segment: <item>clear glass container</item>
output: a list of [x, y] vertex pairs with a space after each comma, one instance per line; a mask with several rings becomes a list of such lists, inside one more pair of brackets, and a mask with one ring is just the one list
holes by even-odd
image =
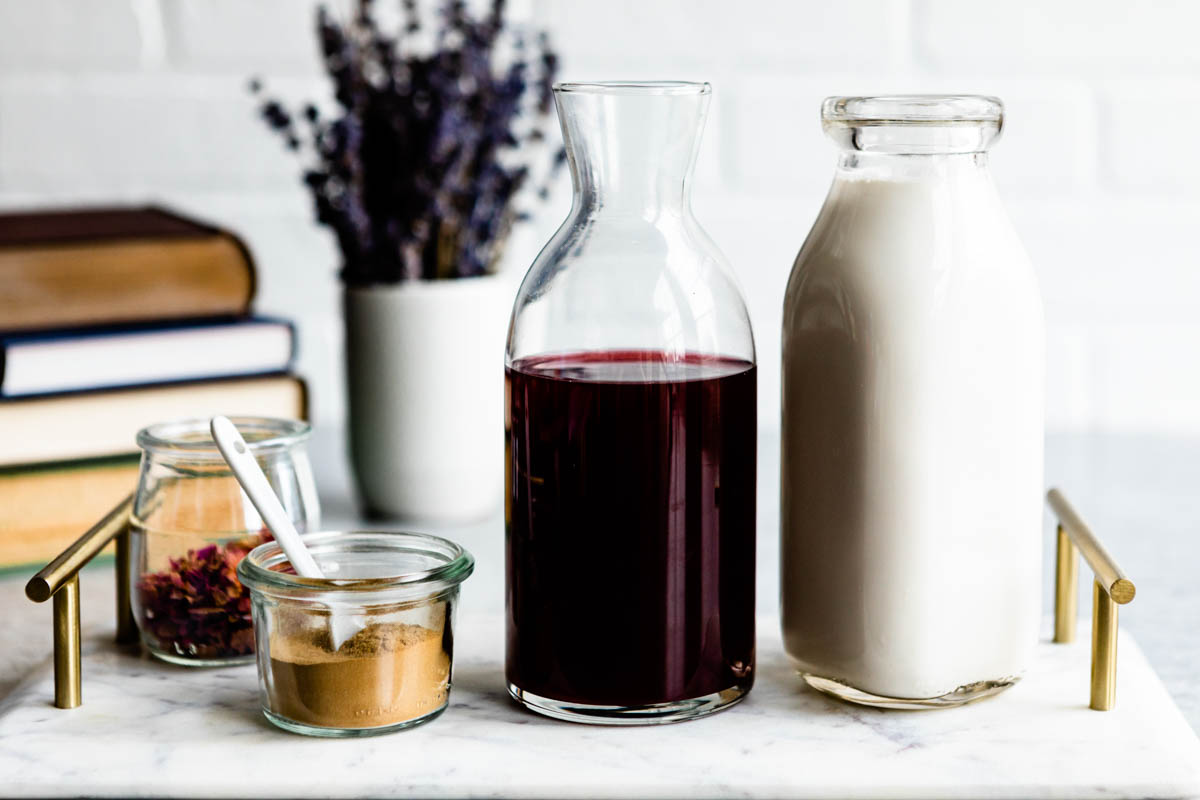
[[1031, 659], [1039, 631], [1043, 420], [1043, 317], [1036, 277], [1001, 204], [988, 170], [987, 150], [1002, 129], [1003, 109], [999, 99], [974, 96], [830, 97], [821, 109], [824, 129], [841, 149], [833, 184], [818, 218], [797, 257], [786, 291], [783, 315], [781, 537], [781, 603], [785, 648], [808, 684], [849, 701], [895, 708], [954, 706], [996, 693], [1018, 680]]
[[[205, 667], [250, 662], [254, 657], [249, 598], [235, 575], [236, 565], [247, 552], [270, 537], [259, 514], [246, 497], [212, 440], [207, 418], [152, 425], [139, 432], [137, 441], [143, 452], [131, 523], [132, 542], [131, 601], [143, 643], [156, 658], [179, 664]], [[320, 512], [315, 483], [305, 447], [310, 431], [307, 423], [285, 419], [234, 417], [234, 421], [296, 527], [302, 532], [319, 526]]]
[[[455, 609], [461, 583], [473, 572], [474, 560], [468, 552], [449, 540], [423, 533], [357, 532], [315, 532], [302, 537], [326, 578], [313, 579], [296, 576], [277, 542], [258, 545], [238, 566], [238, 576], [251, 593], [262, 712], [272, 723], [289, 731], [323, 737], [365, 736], [391, 732], [428, 722], [442, 713], [448, 704], [452, 678]], [[335, 647], [330, 615], [339, 615], [351, 635]]]
[[574, 187], [571, 214], [535, 260], [515, 300], [506, 356], [507, 502], [507, 684], [512, 697], [535, 711], [566, 720], [612, 724], [672, 722], [710, 713], [738, 701], [754, 684], [756, 379], [754, 343], [748, 314], [728, 263], [692, 216], [688, 186], [711, 93], [709, 84], [676, 82], [558, 84], [555, 97]]

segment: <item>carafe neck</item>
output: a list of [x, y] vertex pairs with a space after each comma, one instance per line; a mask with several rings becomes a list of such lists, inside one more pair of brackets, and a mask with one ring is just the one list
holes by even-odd
[[689, 184], [711, 93], [709, 84], [674, 82], [634, 83], [561, 84], [555, 87], [555, 97], [574, 187], [574, 208], [592, 213], [634, 214], [651, 218], [689, 213]]

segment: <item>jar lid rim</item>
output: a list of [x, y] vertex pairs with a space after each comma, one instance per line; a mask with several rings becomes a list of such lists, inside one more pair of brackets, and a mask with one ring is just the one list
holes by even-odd
[[[210, 420], [206, 418], [189, 418], [154, 424], [141, 429], [136, 436], [137, 445], [146, 452], [169, 452], [203, 459], [224, 460], [210, 434]], [[246, 440], [249, 450], [256, 454], [289, 448], [308, 439], [312, 428], [307, 422], [293, 419], [256, 416], [231, 416], [231, 420]]]
[[308, 593], [353, 595], [437, 584], [456, 586], [472, 574], [474, 567], [474, 558], [465, 548], [449, 539], [429, 534], [411, 532], [356, 530], [344, 531], [329, 530], [300, 534], [306, 546], [317, 555], [334, 547], [341, 546], [351, 550], [369, 544], [386, 544], [395, 552], [418, 552], [436, 556], [443, 561], [434, 567], [386, 577], [362, 578], [307, 578], [270, 568], [288, 561], [278, 541], [269, 541], [255, 547], [239, 563], [237, 569], [239, 580], [253, 590], [298, 590]]
[[854, 126], [889, 125], [939, 125], [1000, 124], [1003, 118], [1003, 103], [998, 97], [982, 95], [910, 94], [906, 95], [850, 96], [827, 97], [822, 104], [822, 119], [827, 124]]

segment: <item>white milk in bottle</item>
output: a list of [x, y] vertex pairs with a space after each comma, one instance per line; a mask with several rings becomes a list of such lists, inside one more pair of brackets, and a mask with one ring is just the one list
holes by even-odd
[[986, 150], [1001, 128], [1002, 106], [992, 97], [914, 97], [830, 98], [823, 107], [823, 126], [843, 149], [829, 196], [797, 259], [786, 291], [783, 332], [781, 597], [784, 644], [799, 672], [815, 687], [855, 702], [897, 707], [954, 705], [997, 692], [1020, 678], [1036, 644], [1039, 623], [1043, 422], [1043, 318], [1035, 276], [997, 197], [986, 166]]

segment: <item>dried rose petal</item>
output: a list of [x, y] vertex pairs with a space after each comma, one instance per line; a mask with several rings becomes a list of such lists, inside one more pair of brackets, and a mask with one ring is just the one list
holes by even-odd
[[189, 550], [185, 556], [169, 560], [168, 570], [142, 575], [138, 585], [144, 628], [163, 647], [186, 655], [207, 658], [250, 654], [254, 649], [249, 594], [236, 578], [236, 564], [255, 546], [271, 537], [259, 535], [221, 545], [209, 545], [197, 550]]

